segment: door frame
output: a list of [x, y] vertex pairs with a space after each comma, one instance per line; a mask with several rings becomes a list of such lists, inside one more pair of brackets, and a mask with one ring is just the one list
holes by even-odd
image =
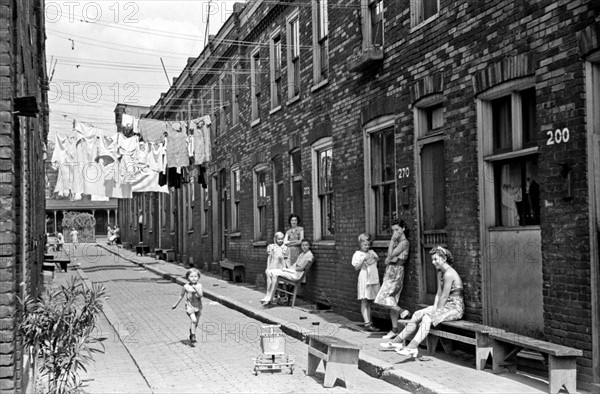
[[[415, 255], [415, 262], [419, 279], [419, 293], [418, 298], [419, 302], [425, 306], [430, 305], [434, 302], [435, 295], [433, 296], [427, 294], [426, 274], [426, 267], [425, 265], [428, 260], [426, 254], [427, 246], [424, 239], [425, 235], [423, 224], [424, 216], [423, 193], [422, 189], [423, 185], [422, 175], [421, 152], [424, 145], [440, 141], [445, 142], [446, 137], [443, 125], [439, 130], [427, 134], [427, 115], [426, 110], [436, 105], [443, 104], [444, 98], [441, 93], [435, 93], [428, 96], [423, 97], [413, 104], [414, 134], [414, 147], [415, 179], [415, 192], [417, 216], [418, 221], [415, 235], [414, 248], [417, 248]], [[437, 245], [447, 247], [447, 233], [441, 234], [436, 239]]]
[[[591, 310], [599, 311], [600, 307], [600, 186], [600, 116], [596, 113], [600, 107], [600, 50], [596, 52], [587, 58], [585, 62], [586, 88], [586, 112], [588, 160], [587, 164], [588, 174], [589, 218], [590, 244]], [[596, 313], [592, 313], [592, 363], [593, 383], [600, 384], [600, 316]]]

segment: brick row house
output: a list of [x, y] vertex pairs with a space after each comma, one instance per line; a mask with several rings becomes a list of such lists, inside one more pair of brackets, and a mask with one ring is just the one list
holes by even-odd
[[23, 345], [22, 339], [16, 330], [22, 318], [16, 297], [23, 298], [28, 295], [36, 296], [42, 288], [41, 271], [44, 249], [45, 217], [44, 184], [45, 180], [43, 161], [48, 131], [48, 119], [47, 80], [45, 64], [44, 2], [39, 0], [23, 1], [2, 1], [0, 8], [0, 247], [0, 393], [32, 392], [32, 375], [34, 362]]
[[[435, 245], [447, 246], [455, 255], [455, 267], [465, 282], [465, 318], [584, 350], [584, 356], [577, 361], [579, 382], [597, 389], [600, 379], [599, 283], [600, 163], [600, 3], [591, 0], [563, 1], [335, 0], [279, 2], [253, 1], [236, 5], [230, 17], [197, 58], [193, 57], [147, 116], [164, 120], [185, 120], [208, 114], [212, 117], [212, 158], [206, 169], [206, 190], [195, 178], [167, 195], [145, 194], [119, 204], [121, 213], [145, 206], [149, 244], [176, 249], [178, 261], [199, 266], [225, 259], [244, 263], [249, 282], [263, 273], [266, 263], [266, 247], [276, 231], [285, 231], [289, 213], [300, 214], [306, 237], [313, 240], [316, 262], [310, 272], [305, 298], [359, 320], [359, 304], [356, 299], [356, 273], [350, 263], [360, 233], [367, 231], [375, 236], [374, 249], [384, 255], [389, 238], [390, 221], [397, 217], [407, 221], [412, 246], [400, 305], [414, 310], [432, 302], [437, 287], [428, 251]], [[122, 216], [124, 226], [136, 227], [134, 214]], [[385, 322], [386, 312], [377, 308], [374, 315]]]

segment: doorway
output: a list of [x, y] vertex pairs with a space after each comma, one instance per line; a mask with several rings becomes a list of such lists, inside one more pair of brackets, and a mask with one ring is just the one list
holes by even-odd
[[419, 195], [420, 217], [420, 244], [422, 282], [421, 287], [421, 303], [433, 304], [437, 290], [437, 273], [431, 262], [430, 250], [436, 246], [447, 246], [446, 235], [446, 195], [444, 149], [444, 140], [438, 137], [423, 141], [419, 145], [419, 183], [420, 191]]

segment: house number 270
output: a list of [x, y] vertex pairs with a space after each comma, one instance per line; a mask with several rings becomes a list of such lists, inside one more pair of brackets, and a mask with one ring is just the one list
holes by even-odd
[[563, 128], [565, 129], [557, 129], [554, 131], [551, 130], [547, 131], [548, 140], [547, 141], [547, 145], [559, 144], [560, 143], [565, 142], [569, 142], [568, 141], [570, 137], [570, 133], [568, 128]]
[[403, 167], [405, 168], [400, 168], [398, 171], [398, 178], [404, 178], [409, 177], [410, 173], [410, 171], [409, 167]]

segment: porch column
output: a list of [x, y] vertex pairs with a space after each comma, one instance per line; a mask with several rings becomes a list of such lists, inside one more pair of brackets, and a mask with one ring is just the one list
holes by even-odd
[[54, 222], [53, 221], [54, 229], [54, 234], [58, 233], [57, 232], [57, 211], [55, 210], [53, 210]]
[[109, 209], [105, 209], [107, 216], [107, 224], [110, 223], [111, 223], [110, 218], [110, 211]]

